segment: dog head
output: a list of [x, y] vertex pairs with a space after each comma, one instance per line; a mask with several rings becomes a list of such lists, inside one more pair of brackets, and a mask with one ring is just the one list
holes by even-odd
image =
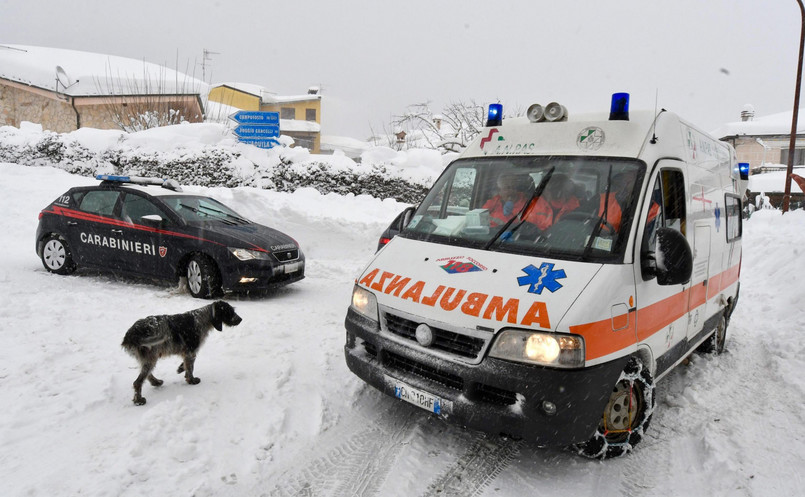
[[222, 332], [222, 325], [225, 324], [229, 326], [237, 326], [243, 319], [236, 313], [234, 308], [227, 302], [219, 300], [212, 304], [212, 323], [215, 329]]

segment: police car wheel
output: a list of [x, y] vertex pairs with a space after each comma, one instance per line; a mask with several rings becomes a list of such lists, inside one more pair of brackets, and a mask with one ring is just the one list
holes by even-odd
[[602, 460], [626, 455], [641, 441], [650, 422], [655, 405], [653, 378], [648, 370], [639, 359], [632, 357], [617, 381], [607, 404], [597, 431], [588, 441], [573, 446], [574, 451], [583, 456]]
[[68, 244], [65, 239], [58, 235], [53, 234], [45, 240], [41, 255], [41, 259], [46, 270], [50, 272], [63, 275], [71, 273], [76, 270], [76, 265], [73, 260], [71, 251]]
[[715, 332], [698, 347], [697, 351], [703, 353], [709, 353], [716, 355], [723, 353], [725, 347], [726, 335], [728, 325], [728, 321], [725, 315], [722, 314], [717, 324]]
[[220, 278], [217, 267], [213, 261], [204, 256], [196, 255], [188, 263], [186, 273], [188, 289], [193, 297], [200, 298], [208, 298], [213, 297], [219, 293], [221, 285]]

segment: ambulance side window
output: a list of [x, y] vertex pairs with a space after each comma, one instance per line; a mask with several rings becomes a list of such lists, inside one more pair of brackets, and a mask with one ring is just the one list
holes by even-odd
[[686, 231], [685, 221], [686, 217], [685, 210], [685, 198], [684, 177], [681, 171], [670, 169], [666, 169], [661, 171], [655, 182], [649, 197], [650, 206], [647, 218], [644, 239], [647, 244], [648, 251], [654, 251], [656, 244], [656, 230], [661, 227], [665, 227], [675, 229], [684, 235]]

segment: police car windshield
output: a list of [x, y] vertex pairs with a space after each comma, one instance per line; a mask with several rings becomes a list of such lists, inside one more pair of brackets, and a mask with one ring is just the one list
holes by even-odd
[[453, 162], [435, 184], [414, 214], [402, 236], [447, 244], [507, 252], [539, 255], [574, 260], [614, 262], [622, 258], [637, 203], [637, 197], [645, 172], [645, 165], [641, 161], [620, 158], [560, 157], [496, 157], [463, 159]]
[[201, 222], [217, 220], [229, 224], [247, 224], [250, 222], [238, 214], [221, 203], [209, 197], [193, 196], [182, 195], [184, 196], [164, 196], [160, 198], [174, 211], [184, 219], [189, 222]]

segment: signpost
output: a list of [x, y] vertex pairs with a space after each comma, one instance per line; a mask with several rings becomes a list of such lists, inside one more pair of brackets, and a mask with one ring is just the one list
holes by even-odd
[[271, 148], [280, 144], [277, 139], [280, 135], [279, 113], [275, 112], [247, 111], [241, 110], [230, 115], [229, 118], [239, 124], [233, 129], [240, 142], [254, 145], [260, 148]]

